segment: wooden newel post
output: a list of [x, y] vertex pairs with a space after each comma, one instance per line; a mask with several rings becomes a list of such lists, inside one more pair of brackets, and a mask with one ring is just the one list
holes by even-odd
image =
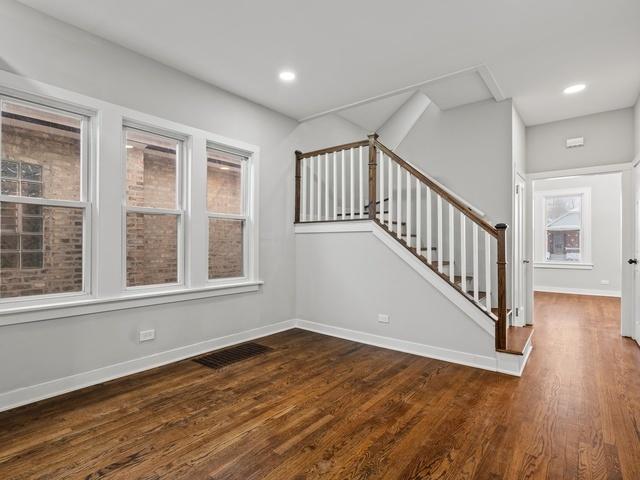
[[372, 220], [376, 219], [377, 191], [377, 151], [376, 142], [379, 135], [374, 133], [368, 136], [369, 142], [369, 201], [368, 205], [369, 213], [368, 217]]
[[296, 149], [295, 153], [296, 157], [295, 164], [295, 214], [294, 219], [295, 223], [300, 223], [300, 214], [301, 192], [301, 160], [302, 152]]
[[506, 264], [506, 231], [508, 227], [505, 223], [496, 224], [497, 234], [497, 257], [498, 279], [498, 320], [495, 325], [495, 348], [499, 350], [506, 350], [507, 336], [507, 319]]

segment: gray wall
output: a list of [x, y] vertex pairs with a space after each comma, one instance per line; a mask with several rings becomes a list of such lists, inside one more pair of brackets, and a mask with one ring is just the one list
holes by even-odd
[[[296, 235], [297, 316], [302, 319], [353, 330], [469, 353], [494, 357], [494, 339], [470, 319], [379, 240], [370, 233], [317, 233]], [[379, 313], [390, 315], [390, 324], [381, 324], [376, 320]]]
[[640, 96], [639, 96], [634, 108], [634, 121], [635, 143], [635, 150], [636, 160], [640, 160]]
[[[260, 146], [260, 275], [265, 283], [260, 292], [90, 315], [0, 327], [0, 393], [79, 373], [241, 331], [289, 319], [295, 317], [295, 242], [293, 232], [293, 152], [297, 147], [303, 150], [364, 138], [364, 133], [348, 122], [332, 116], [301, 125], [289, 118], [209, 85], [168, 67], [38, 13], [13, 1], [0, 0], [0, 19], [1, 69], [64, 88]], [[142, 345], [137, 342], [137, 328], [156, 328], [156, 340]]]
[[[627, 108], [582, 117], [539, 125], [527, 128], [527, 167], [529, 173], [631, 162], [634, 155], [633, 108]], [[566, 149], [566, 138], [583, 136], [585, 140], [585, 147]]]
[[[621, 174], [589, 175], [556, 179], [539, 180], [534, 183], [534, 193], [551, 190], [588, 187], [591, 189], [591, 233], [593, 270], [535, 268], [534, 277], [534, 288], [546, 287], [569, 292], [575, 289], [598, 291], [604, 294], [620, 295], [621, 288]], [[535, 215], [535, 227], [541, 229], [542, 213], [537, 205]], [[610, 280], [610, 285], [601, 285], [600, 280]], [[539, 242], [534, 248], [540, 248]]]
[[512, 153], [511, 140], [512, 105], [510, 101], [506, 101], [497, 103], [491, 100], [442, 111], [432, 102], [396, 151], [403, 159], [415, 164], [444, 185], [484, 212], [493, 223], [503, 222], [510, 223], [512, 208]]
[[514, 172], [520, 174], [524, 179], [527, 172], [527, 159], [526, 155], [527, 143], [526, 127], [515, 107], [512, 109], [512, 148], [513, 168]]

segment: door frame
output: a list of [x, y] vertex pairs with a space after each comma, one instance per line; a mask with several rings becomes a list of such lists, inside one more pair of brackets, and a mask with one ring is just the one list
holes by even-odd
[[[635, 338], [635, 311], [640, 312], [640, 305], [635, 306], [635, 287], [633, 269], [627, 264], [626, 260], [635, 256], [635, 195], [633, 162], [625, 163], [531, 173], [527, 175], [527, 258], [533, 258], [533, 235], [534, 231], [533, 206], [533, 181], [538, 180], [560, 177], [615, 173], [621, 173], [621, 259], [622, 263], [621, 282], [621, 320], [620, 331], [622, 336]], [[533, 307], [533, 268], [529, 268], [527, 272], [527, 323], [532, 325], [535, 321]]]
[[523, 326], [529, 322], [528, 293], [528, 272], [530, 263], [525, 263], [529, 260], [527, 246], [528, 242], [527, 227], [527, 201], [528, 183], [525, 175], [516, 172], [514, 179], [514, 200], [513, 223], [513, 277], [512, 281], [513, 301], [512, 307], [513, 311], [512, 317], [514, 326]]

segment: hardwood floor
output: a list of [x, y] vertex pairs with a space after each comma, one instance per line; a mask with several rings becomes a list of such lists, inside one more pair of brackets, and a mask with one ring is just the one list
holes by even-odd
[[640, 349], [632, 340], [619, 337], [619, 299], [565, 295], [536, 293], [536, 323], [533, 352], [522, 379], [369, 346], [298, 330], [287, 331], [258, 341], [275, 350], [217, 371], [185, 361], [0, 414], [0, 479], [45, 478], [49, 479], [102, 478], [137, 479], [379, 479], [507, 479], [640, 478]]

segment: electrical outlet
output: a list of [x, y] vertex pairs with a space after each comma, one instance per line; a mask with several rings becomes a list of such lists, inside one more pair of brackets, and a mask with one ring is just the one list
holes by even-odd
[[387, 314], [378, 314], [378, 322], [381, 323], [388, 324], [389, 322], [389, 315]]
[[147, 330], [143, 330], [139, 331], [139, 342], [143, 342], [150, 341], [155, 339], [155, 329], [151, 329]]
[[609, 285], [610, 283], [610, 281], [608, 280], [601, 280], [600, 283], [602, 285]]

